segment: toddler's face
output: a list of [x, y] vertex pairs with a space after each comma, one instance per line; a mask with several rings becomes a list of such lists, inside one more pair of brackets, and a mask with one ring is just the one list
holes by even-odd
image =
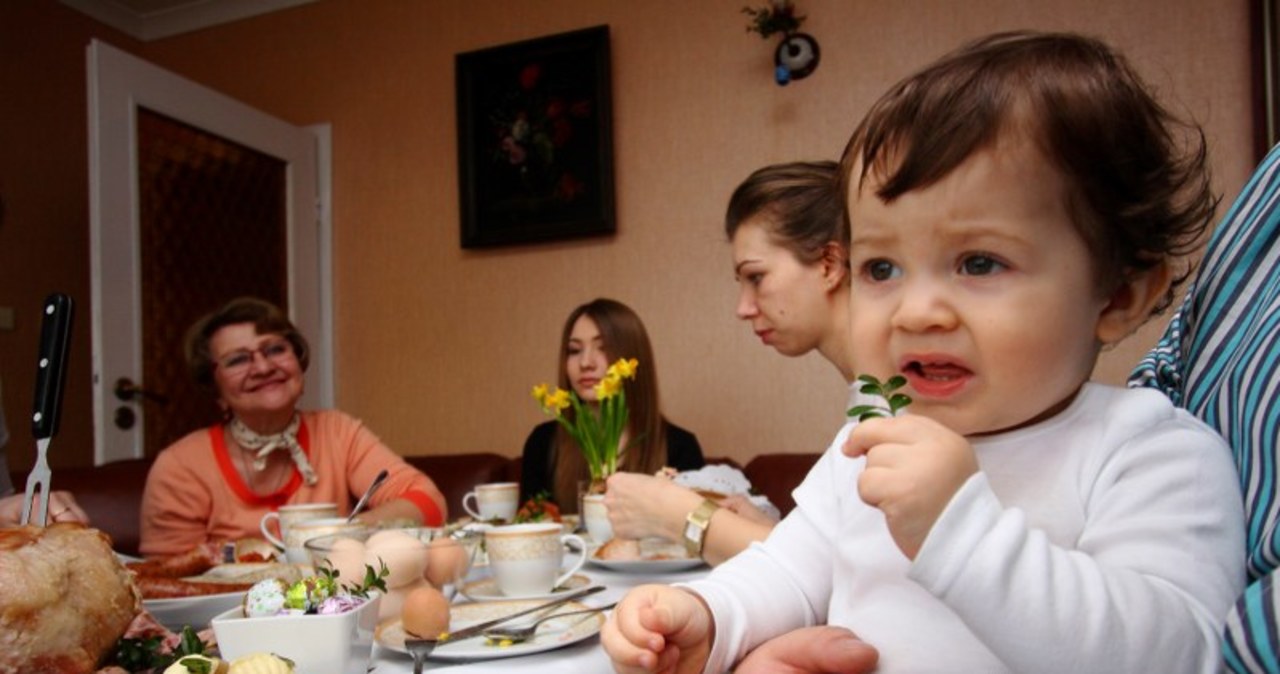
[[908, 378], [913, 413], [929, 416], [966, 435], [1010, 429], [1050, 415], [1064, 407], [1092, 370], [1099, 347], [1095, 329], [1107, 302], [1092, 285], [1092, 260], [1067, 211], [1065, 181], [1030, 143], [1017, 136], [1001, 138], [993, 148], [977, 152], [942, 180], [886, 203], [875, 196], [876, 181], [870, 177], [861, 191], [851, 190], [852, 337], [860, 370], [882, 378], [898, 372]]

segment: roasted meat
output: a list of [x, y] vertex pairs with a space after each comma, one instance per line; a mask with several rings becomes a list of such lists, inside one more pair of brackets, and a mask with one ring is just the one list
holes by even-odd
[[52, 674], [93, 672], [109, 653], [141, 609], [141, 598], [128, 572], [112, 550], [106, 535], [78, 524], [58, 523], [45, 528], [35, 527], [0, 528], [0, 674], [25, 674], [36, 672]]

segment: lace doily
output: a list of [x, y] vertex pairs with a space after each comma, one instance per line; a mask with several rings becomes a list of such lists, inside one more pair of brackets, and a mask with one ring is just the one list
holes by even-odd
[[745, 495], [753, 505], [777, 519], [780, 518], [780, 510], [763, 495], [750, 494], [751, 483], [741, 471], [731, 466], [723, 464], [713, 464], [694, 471], [686, 471], [676, 474], [673, 479], [679, 485], [696, 490], [710, 491], [727, 495]]

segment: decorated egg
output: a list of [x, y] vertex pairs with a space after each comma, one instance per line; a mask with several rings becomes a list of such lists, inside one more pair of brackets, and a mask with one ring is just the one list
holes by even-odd
[[261, 617], [278, 615], [284, 608], [286, 603], [286, 595], [290, 586], [282, 579], [272, 578], [257, 582], [246, 592], [243, 605], [243, 612], [246, 617]]
[[384, 530], [374, 534], [365, 542], [364, 563], [376, 570], [381, 569], [380, 564], [384, 564], [389, 571], [385, 581], [388, 588], [402, 587], [424, 578], [427, 563], [426, 544], [410, 534], [395, 530]]
[[409, 634], [432, 639], [449, 630], [450, 620], [450, 603], [440, 591], [429, 585], [423, 585], [408, 594], [403, 603], [400, 615], [404, 630]]

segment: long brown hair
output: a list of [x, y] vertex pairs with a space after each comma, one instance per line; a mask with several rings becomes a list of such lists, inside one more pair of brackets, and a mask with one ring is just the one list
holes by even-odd
[[[666, 464], [667, 458], [666, 433], [659, 403], [657, 369], [647, 331], [637, 314], [627, 306], [612, 299], [599, 298], [575, 308], [568, 316], [563, 327], [558, 356], [559, 388], [572, 390], [566, 366], [569, 355], [569, 341], [574, 325], [580, 317], [587, 316], [596, 324], [603, 342], [603, 349], [610, 363], [622, 358], [637, 359], [640, 365], [634, 379], [625, 380], [624, 387], [629, 413], [627, 429], [631, 442], [621, 460], [620, 471], [654, 473]], [[578, 482], [591, 477], [579, 447], [565, 429], [557, 423], [553, 447], [554, 500], [567, 512], [576, 509]], [[565, 411], [568, 419], [572, 420], [572, 408]]]

